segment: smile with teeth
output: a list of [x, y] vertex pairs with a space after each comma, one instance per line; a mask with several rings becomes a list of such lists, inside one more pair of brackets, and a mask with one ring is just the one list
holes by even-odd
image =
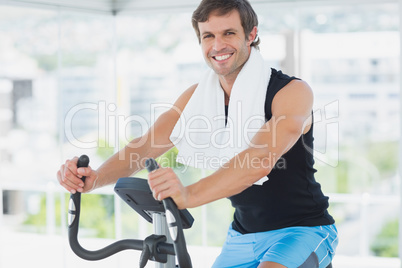
[[227, 59], [231, 57], [233, 55], [231, 54], [226, 54], [224, 55], [214, 56], [213, 58], [218, 61], [222, 61]]

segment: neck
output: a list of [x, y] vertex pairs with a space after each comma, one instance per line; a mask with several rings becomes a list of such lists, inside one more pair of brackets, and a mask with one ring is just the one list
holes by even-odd
[[225, 94], [226, 95], [230, 97], [230, 95], [232, 88], [234, 84], [235, 79], [232, 81], [228, 81], [225, 79], [223, 79], [219, 78], [221, 87], [223, 90]]
[[223, 77], [221, 77], [219, 78], [220, 82], [220, 85], [221, 87], [224, 92], [225, 100], [225, 105], [228, 105], [229, 103], [231, 93], [233, 85], [234, 85], [235, 79], [232, 81], [228, 80]]

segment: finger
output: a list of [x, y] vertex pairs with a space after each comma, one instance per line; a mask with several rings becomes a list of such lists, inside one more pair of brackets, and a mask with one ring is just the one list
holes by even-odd
[[148, 173], [148, 178], [152, 180], [153, 179], [155, 179], [161, 176], [161, 174], [165, 173], [164, 172], [163, 170], [159, 170], [159, 169]]
[[89, 165], [88, 167], [81, 167], [77, 169], [77, 175], [80, 176], [91, 176], [93, 170], [92, 169]]
[[57, 173], [57, 178], [59, 182], [59, 184], [63, 187], [68, 191], [73, 194], [74, 194], [81, 188], [76, 189], [75, 187], [71, 187], [71, 185], [70, 184], [65, 182], [64, 180], [63, 182], [62, 175], [62, 171], [59, 170]]
[[62, 181], [62, 175], [61, 174], [62, 172], [60, 168], [57, 172], [57, 179], [59, 183], [60, 185]]
[[69, 182], [79, 187], [83, 187], [84, 185], [84, 183], [81, 178], [83, 176], [79, 175], [73, 174], [69, 168], [64, 168], [64, 172], [62, 178], [63, 182], [67, 183], [68, 182]]
[[62, 180], [61, 185], [65, 188], [70, 192], [74, 194], [77, 192], [83, 192], [83, 187], [77, 185], [68, 180], [64, 181], [63, 182]]
[[65, 167], [70, 170], [70, 172], [76, 176], [78, 176], [77, 169], [77, 165], [78, 159], [79, 158], [75, 157], [71, 160], [67, 160], [65, 164]]
[[180, 195], [180, 192], [177, 186], [178, 185], [171, 185], [169, 186], [163, 190], [159, 191], [157, 195], [157, 200], [159, 200], [160, 201], [169, 197], [172, 197], [174, 200], [174, 197], [176, 197]]
[[61, 182], [60, 185], [66, 189], [66, 190], [72, 194], [74, 194], [78, 191], [77, 190], [71, 187], [65, 183], [63, 182]]
[[161, 177], [153, 177], [155, 178], [150, 178], [148, 179], [148, 183], [151, 189], [153, 189], [159, 185], [162, 184], [166, 181], [165, 178]]
[[85, 167], [79, 168], [78, 167], [77, 172], [80, 177], [84, 177], [85, 175], [85, 181], [83, 185], [83, 192], [89, 192], [95, 189], [96, 185], [96, 180], [97, 182], [98, 177], [97, 173], [89, 166], [84, 168]]
[[74, 194], [76, 192], [82, 192], [83, 190], [84, 184], [82, 180], [75, 175], [71, 173], [71, 171], [63, 165], [61, 169], [60, 170], [60, 178], [59, 180], [61, 185], [65, 188], [70, 192]]
[[149, 173], [148, 176], [149, 181], [152, 185], [156, 185], [170, 179], [174, 177], [176, 177], [176, 175], [171, 168], [162, 168], [160, 169], [159, 169], [154, 172]]
[[178, 195], [180, 195], [180, 182], [178, 182], [177, 178], [173, 178], [175, 179], [170, 179], [163, 182], [159, 184], [152, 189], [153, 193], [155, 199], [160, 200], [162, 200], [168, 197], [172, 197]]
[[159, 192], [160, 192], [167, 189], [169, 186], [168, 179], [167, 181], [167, 176], [150, 176], [148, 183], [152, 191], [154, 198], [157, 199]]
[[[160, 184], [156, 187], [153, 190], [153, 195], [155, 199], [160, 201], [162, 200], [161, 196], [162, 193], [168, 191], [170, 188], [170, 184], [166, 183], [161, 183], [163, 184]], [[163, 196], [165, 196], [164, 194]]]
[[69, 192], [74, 193], [78, 191], [83, 191], [84, 184], [80, 178], [82, 177], [81, 175], [77, 174], [77, 168], [76, 166], [78, 161], [78, 157], [74, 157], [74, 158], [70, 160], [66, 160], [65, 164], [61, 166], [58, 172], [57, 173], [57, 178], [60, 184], [61, 185], [69, 191]]

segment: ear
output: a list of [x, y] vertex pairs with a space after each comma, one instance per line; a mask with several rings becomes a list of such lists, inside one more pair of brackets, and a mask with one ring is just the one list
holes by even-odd
[[257, 27], [255, 25], [249, 34], [248, 38], [249, 42], [248, 40], [248, 45], [252, 45], [251, 44], [255, 39], [257, 35], [258, 31]]

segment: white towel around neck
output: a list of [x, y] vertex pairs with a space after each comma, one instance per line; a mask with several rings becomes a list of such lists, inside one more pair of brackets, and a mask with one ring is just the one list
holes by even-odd
[[[170, 139], [179, 150], [177, 161], [183, 164], [199, 168], [216, 170], [240, 152], [248, 148], [253, 137], [265, 122], [265, 112], [264, 108], [269, 77], [269, 72], [258, 49], [252, 48], [250, 56], [237, 77], [232, 89], [229, 103], [227, 124], [225, 127], [225, 107], [224, 92], [220, 85], [218, 75], [211, 69], [204, 74], [182, 113], [171, 134]], [[254, 184], [260, 185], [268, 179], [264, 177]], [[248, 163], [244, 162], [239, 165]]]

